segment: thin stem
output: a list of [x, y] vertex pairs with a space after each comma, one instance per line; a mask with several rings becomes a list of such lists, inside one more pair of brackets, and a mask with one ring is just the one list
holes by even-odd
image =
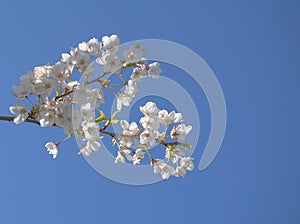
[[57, 146], [64, 142], [73, 136], [74, 135], [68, 135], [67, 137], [56, 143], [56, 147]]
[[128, 147], [120, 143], [119, 139], [115, 137], [113, 137], [113, 138], [120, 149], [120, 147], [123, 147], [127, 149], [131, 150], [132, 153], [135, 154], [135, 149], [130, 147]]
[[127, 83], [125, 79], [120, 75], [117, 75], [118, 78], [122, 81], [124, 82], [122, 83]]
[[68, 91], [61, 95], [55, 97], [55, 100], [57, 100], [63, 97], [68, 95], [74, 91], [75, 90], [72, 90]]
[[153, 158], [154, 157], [152, 157], [150, 152], [149, 151], [148, 146], [145, 150], [147, 155], [148, 155], [151, 162], [152, 164]]
[[34, 104], [27, 95], [25, 98], [30, 102], [33, 107], [34, 105]]
[[100, 79], [109, 74], [111, 73], [106, 73], [104, 72], [101, 74], [96, 78], [86, 83], [87, 84], [89, 84], [100, 81]]
[[108, 88], [112, 90], [118, 91], [119, 92], [123, 93], [125, 92], [115, 87], [110, 85]]
[[112, 89], [106, 88], [107, 90], [117, 98], [118, 98], [118, 95], [111, 90]]
[[109, 135], [114, 138], [114, 137], [118, 136], [123, 137], [135, 137], [139, 136], [140, 133], [138, 132], [137, 134], [133, 135], [128, 135], [117, 133], [106, 131], [104, 129], [100, 129], [100, 131], [101, 133]]
[[116, 83], [111, 83], [113, 84], [109, 84], [109, 86], [124, 86], [124, 84]]
[[100, 129], [100, 131], [101, 133], [109, 135], [113, 138], [117, 137], [116, 136], [116, 133], [111, 132], [103, 130]]

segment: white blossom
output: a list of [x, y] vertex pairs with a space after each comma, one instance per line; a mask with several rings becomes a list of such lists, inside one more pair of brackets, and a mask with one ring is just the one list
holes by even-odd
[[156, 140], [161, 141], [165, 140], [166, 138], [166, 131], [165, 131], [161, 133], [157, 130], [154, 131], [154, 132], [156, 136]]
[[37, 120], [38, 120], [42, 128], [43, 127], [52, 126], [55, 122], [55, 113], [53, 109], [52, 108], [48, 110], [46, 109], [48, 108], [42, 107], [43, 108], [39, 113]]
[[141, 118], [139, 122], [140, 122], [140, 123], [143, 127], [144, 129], [155, 130], [159, 129], [160, 125], [159, 120], [157, 117], [152, 117], [154, 118], [147, 116], [145, 116]]
[[62, 52], [60, 61], [65, 63], [71, 66], [73, 65], [71, 61], [70, 62], [71, 55], [67, 53], [63, 53]]
[[130, 80], [126, 83], [125, 90], [120, 93], [117, 99], [117, 109], [120, 110], [121, 110], [123, 105], [125, 106], [129, 106], [133, 98], [134, 98], [137, 91], [137, 85], [135, 81], [131, 80]]
[[45, 103], [41, 105], [39, 109], [39, 113], [37, 119], [42, 127], [52, 126], [55, 122], [55, 108], [53, 105], [53, 104], [49, 98], [46, 98], [45, 101]]
[[173, 128], [171, 132], [171, 138], [174, 138], [180, 140], [184, 140], [189, 133], [192, 129], [192, 126], [187, 126], [184, 124], [180, 124], [174, 127]]
[[96, 75], [97, 69], [95, 65], [95, 62], [94, 61], [92, 62], [87, 66], [85, 70], [82, 74], [86, 80], [88, 80], [92, 77]]
[[158, 113], [158, 117], [159, 121], [162, 125], [167, 126], [171, 123], [168, 114], [169, 116], [168, 111], [164, 110], [160, 110]]
[[129, 125], [128, 121], [124, 120], [121, 120], [120, 122], [121, 128], [122, 126], [123, 132], [121, 132], [125, 135], [133, 136], [137, 134], [139, 131], [138, 127], [136, 123], [137, 122], [131, 122]]
[[9, 108], [10, 112], [16, 115], [16, 117], [14, 119], [14, 123], [19, 124], [25, 121], [28, 117], [28, 109], [26, 105], [24, 104], [22, 104], [18, 102], [16, 102], [15, 105], [14, 105]]
[[27, 73], [20, 76], [20, 80], [21, 84], [33, 84], [35, 79], [34, 74], [32, 71], [28, 71]]
[[131, 101], [132, 101], [132, 99], [134, 96], [123, 92], [123, 93], [120, 94], [117, 99], [117, 110], [121, 110], [123, 105], [125, 106], [129, 106]]
[[70, 55], [66, 54], [62, 54], [62, 61], [68, 63], [66, 64], [74, 65], [76, 68], [80, 73], [84, 73], [86, 69], [89, 65], [91, 62], [91, 60], [89, 55], [87, 52], [83, 51], [78, 48], [71, 48], [70, 53]]
[[60, 127], [63, 128], [65, 133], [68, 134], [73, 130], [72, 119], [72, 109], [60, 102], [57, 102], [55, 108], [55, 124]]
[[35, 79], [39, 79], [48, 78], [49, 77], [49, 73], [48, 71], [50, 67], [50, 65], [46, 65], [44, 66], [38, 66], [34, 68], [33, 74], [35, 78]]
[[56, 158], [58, 154], [58, 150], [57, 145], [52, 142], [49, 142], [45, 144], [45, 146], [50, 155], [54, 156], [53, 157], [54, 160]]
[[94, 151], [98, 151], [101, 146], [102, 145], [98, 142], [100, 141], [89, 140], [91, 141], [88, 141], [86, 146], [92, 150]]
[[43, 95], [43, 94], [47, 96], [51, 96], [51, 93], [52, 95], [54, 89], [56, 88], [58, 84], [57, 80], [52, 79], [45, 77], [34, 80], [34, 84], [35, 88], [34, 87], [33, 94], [36, 95]]
[[23, 99], [33, 92], [34, 90], [34, 83], [35, 79], [34, 75], [32, 71], [28, 71], [27, 73], [20, 76], [20, 80], [21, 84], [13, 86], [14, 94], [17, 98]]
[[175, 148], [168, 149], [167, 148], [165, 157], [169, 160], [171, 159], [172, 161], [172, 163], [178, 163], [179, 159], [183, 157], [185, 154], [184, 152], [179, 149], [180, 148], [175, 147]]
[[194, 163], [192, 161], [195, 159], [191, 157], [185, 157], [181, 159], [181, 166], [184, 166], [188, 169], [186, 170], [192, 171], [194, 168]]
[[145, 152], [142, 150], [144, 149], [138, 148], [135, 152], [132, 159], [134, 165], [140, 164], [140, 162], [144, 157]]
[[101, 65], [103, 65], [103, 69], [105, 73], [117, 73], [122, 67], [122, 63], [120, 59], [118, 58], [117, 54], [107, 52], [101, 57], [96, 60], [97, 63]]
[[76, 91], [73, 98], [74, 103], [83, 104], [85, 104], [89, 102], [89, 98], [92, 92], [91, 87], [87, 85], [80, 85], [75, 87]]
[[126, 62], [131, 63], [137, 62], [141, 60], [143, 51], [141, 48], [137, 48], [136, 46], [131, 46], [129, 50], [127, 50], [123, 51], [123, 55], [126, 61]]
[[176, 113], [173, 111], [169, 113], [168, 117], [170, 121], [170, 122], [174, 124], [179, 123], [183, 121], [183, 117], [181, 113]]
[[131, 152], [132, 154], [131, 150], [127, 149], [124, 149], [122, 148], [118, 150], [118, 154], [115, 160], [115, 163], [122, 162], [120, 163], [125, 163], [125, 157], [128, 161], [132, 161], [132, 157]]
[[95, 114], [93, 109], [95, 108], [92, 108], [91, 103], [85, 103], [87, 104], [82, 104], [80, 107], [81, 114], [84, 119], [86, 120], [90, 120], [90, 121], [94, 120]]
[[93, 153], [92, 152], [98, 151], [101, 146], [101, 144], [96, 140], [88, 140], [86, 144], [78, 153], [78, 154], [82, 154], [85, 157], [89, 156]]
[[94, 38], [90, 39], [87, 43], [85, 42], [83, 42], [78, 45], [78, 48], [82, 51], [88, 52], [91, 55], [95, 56], [99, 56], [101, 53], [101, 48], [102, 48], [101, 44], [98, 39]]
[[82, 129], [84, 133], [85, 137], [84, 141], [85, 140], [99, 140], [100, 138], [99, 129], [99, 125], [96, 123], [92, 121], [84, 121], [82, 124]]
[[33, 92], [34, 88], [35, 87], [31, 84], [28, 84], [24, 83], [26, 84], [13, 85], [14, 95], [14, 96], [18, 98], [23, 99], [29, 95], [29, 94]]
[[132, 146], [134, 142], [134, 137], [123, 137], [125, 136], [121, 137], [120, 144], [123, 148], [124, 147], [128, 148]]
[[159, 110], [156, 105], [155, 103], [151, 102], [147, 102], [144, 106], [140, 106], [139, 108], [142, 113], [146, 116], [153, 117], [158, 115]]
[[160, 67], [160, 64], [157, 62], [155, 62], [149, 65], [148, 76], [152, 78], [157, 79], [159, 78], [162, 71]]
[[192, 171], [194, 168], [194, 163], [192, 162], [194, 158], [190, 157], [186, 157], [182, 158], [180, 162], [180, 167], [179, 165], [176, 169], [176, 174], [174, 175], [179, 176], [180, 176], [184, 177], [186, 174], [187, 170], [190, 171]]
[[103, 48], [106, 50], [109, 50], [110, 52], [114, 52], [120, 49], [121, 48], [120, 45], [120, 41], [118, 36], [116, 35], [112, 35], [110, 37], [106, 36], [103, 36], [102, 39]]
[[96, 89], [92, 89], [90, 94], [89, 97], [89, 102], [93, 102], [94, 104], [94, 108], [98, 108], [99, 106], [105, 102], [104, 92], [102, 90], [95, 88]]
[[89, 147], [86, 146], [81, 149], [80, 150], [78, 153], [80, 155], [81, 154], [85, 157], [87, 157], [91, 155], [92, 153], [92, 149]]
[[126, 120], [122, 120], [121, 119], [120, 124], [123, 130], [122, 133], [122, 134], [127, 136], [122, 136], [122, 137], [120, 142], [121, 146], [126, 147], [128, 148], [132, 146], [134, 141], [134, 137], [139, 131], [137, 124], [135, 122], [131, 122], [130, 125]]
[[80, 85], [78, 81], [76, 80], [74, 81], [70, 81], [68, 82], [64, 81], [60, 84], [62, 84], [62, 87], [63, 89], [72, 90], [76, 87]]
[[158, 161], [155, 161], [153, 165], [154, 173], [156, 174], [160, 173], [163, 179], [168, 179], [170, 176], [175, 174], [176, 173], [174, 168], [161, 160], [156, 160]]
[[151, 146], [155, 144], [156, 142], [156, 136], [152, 131], [148, 130], [145, 130], [141, 133], [140, 138], [140, 143], [143, 144], [147, 144], [149, 142]]
[[72, 125], [74, 130], [76, 130], [80, 128], [81, 123], [82, 119], [82, 115], [80, 111], [81, 110], [77, 110], [73, 108], [72, 113]]
[[71, 67], [66, 64], [62, 62], [57, 62], [56, 64], [49, 68], [49, 75], [54, 79], [60, 81], [67, 80], [70, 76], [72, 72]]
[[130, 77], [131, 80], [136, 81], [140, 81], [142, 79], [147, 77], [147, 70], [143, 69], [139, 67], [135, 68], [134, 68], [132, 73]]
[[134, 96], [138, 90], [137, 85], [137, 83], [135, 81], [131, 80], [129, 80], [126, 85], [125, 88], [125, 92], [130, 95], [133, 95]]

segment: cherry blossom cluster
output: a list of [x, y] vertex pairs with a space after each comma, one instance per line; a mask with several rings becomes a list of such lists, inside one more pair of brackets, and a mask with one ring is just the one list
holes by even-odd
[[[121, 128], [123, 129], [122, 134], [117, 135], [113, 135], [113, 143], [118, 145], [118, 154], [115, 160], [115, 163], [121, 162], [125, 163], [126, 160], [131, 161], [134, 165], [139, 164], [146, 154], [150, 157], [151, 164], [153, 167], [155, 173], [160, 173], [163, 179], [168, 179], [171, 175], [178, 176], [185, 176], [187, 171], [193, 170], [194, 166], [192, 157], [185, 157], [184, 149], [192, 149], [189, 145], [183, 141], [192, 129], [192, 127], [183, 124], [183, 117], [181, 113], [177, 113], [173, 111], [169, 113], [168, 111], [159, 109], [154, 102], [147, 102], [144, 106], [140, 106], [140, 110], [144, 116], [140, 118], [139, 122], [142, 127], [138, 127], [137, 123], [133, 121], [130, 123], [124, 119], [120, 121]], [[165, 160], [155, 159], [151, 156], [152, 147], [157, 144], [162, 144], [165, 148]], [[175, 141], [167, 141], [169, 137], [170, 139], [177, 140]]]
[[[100, 140], [106, 135], [112, 138], [113, 143], [118, 146], [116, 163], [129, 161], [136, 165], [140, 164], [146, 153], [149, 157], [155, 173], [160, 173], [165, 180], [172, 176], [185, 176], [186, 172], [192, 170], [194, 166], [192, 157], [185, 157], [185, 152], [179, 148], [191, 149], [189, 145], [183, 141], [192, 128], [182, 123], [182, 115], [173, 111], [169, 113], [168, 111], [158, 109], [155, 103], [150, 102], [139, 108], [144, 116], [139, 120], [140, 128], [136, 123], [123, 120], [119, 121], [114, 118], [122, 110], [123, 106], [129, 106], [138, 91], [138, 82], [147, 77], [158, 79], [162, 71], [158, 62], [148, 64], [147, 60], [142, 57], [144, 50], [139, 43], [123, 51], [121, 47], [119, 37], [115, 35], [101, 37], [101, 41], [93, 37], [87, 42], [82, 42], [75, 48], [71, 48], [70, 53], [63, 53], [60, 60], [56, 63], [36, 67], [20, 77], [20, 84], [13, 86], [17, 102], [8, 109], [15, 115], [14, 123], [30, 122], [38, 124], [42, 127], [56, 126], [63, 129], [68, 137], [56, 143], [49, 142], [44, 146], [54, 159], [59, 153], [58, 147], [62, 142], [75, 135], [81, 139], [81, 148], [78, 153], [84, 156], [88, 156], [101, 147]], [[102, 109], [107, 93], [114, 94], [117, 99], [117, 111], [108, 118]], [[163, 145], [165, 149], [165, 160], [155, 159], [151, 156], [151, 149], [157, 144]], [[108, 131], [108, 128], [119, 122], [123, 130], [121, 134]], [[111, 83], [110, 75], [115, 75], [122, 83]], [[127, 81], [123, 74], [125, 70], [131, 70], [131, 74]], [[74, 72], [81, 73], [81, 81], [74, 79]], [[103, 72], [96, 75], [96, 65], [101, 67]]]

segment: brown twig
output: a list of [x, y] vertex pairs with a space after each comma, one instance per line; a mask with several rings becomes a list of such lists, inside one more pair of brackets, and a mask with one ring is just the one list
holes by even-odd
[[[0, 116], [0, 120], [9, 121], [9, 122], [13, 121], [15, 117], [11, 116]], [[37, 121], [33, 119], [29, 118], [27, 118], [24, 122], [32, 123], [35, 124], [39, 125], [41, 124]]]
[[55, 97], [55, 100], [57, 100], [63, 97], [68, 95], [73, 92], [73, 90], [69, 90], [71, 91], [68, 91], [61, 95]]
[[170, 142], [160, 141], [159, 143], [167, 147], [168, 146], [174, 146], [175, 144], [175, 146], [180, 144], [180, 142], [175, 141], [177, 142]]

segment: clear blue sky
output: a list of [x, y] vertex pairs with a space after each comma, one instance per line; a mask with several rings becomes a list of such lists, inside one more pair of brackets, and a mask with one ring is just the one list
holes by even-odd
[[[0, 122], [1, 144], [0, 171], [1, 178], [0, 193], [0, 223], [63, 223], [128, 223], [132, 222], [153, 223], [202, 223], [221, 224], [300, 223], [300, 185], [299, 116], [300, 2], [295, 0], [275, 1], [258, 0], [240, 1], [125, 1], [64, 1], [46, 1], [4, 1], [0, 3], [1, 50], [0, 115], [9, 115], [8, 107], [16, 101], [12, 94], [12, 85], [18, 82], [19, 75], [38, 65], [56, 61], [62, 53], [83, 40], [117, 32], [123, 42], [146, 38], [166, 39], [186, 45], [204, 58], [214, 71], [223, 89], [227, 104], [228, 116], [227, 132], [218, 156], [208, 169], [202, 172], [196, 170], [183, 179], [172, 178], [168, 181], [141, 187], [127, 186], [110, 181], [95, 172], [82, 157], [77, 156], [78, 148], [73, 140], [61, 146], [63, 151], [57, 160], [53, 160], [45, 153], [44, 142], [62, 138], [63, 133], [54, 129], [44, 129], [28, 124], [23, 124], [17, 127], [12, 123]], [[197, 164], [204, 148], [199, 148], [195, 154]]]

